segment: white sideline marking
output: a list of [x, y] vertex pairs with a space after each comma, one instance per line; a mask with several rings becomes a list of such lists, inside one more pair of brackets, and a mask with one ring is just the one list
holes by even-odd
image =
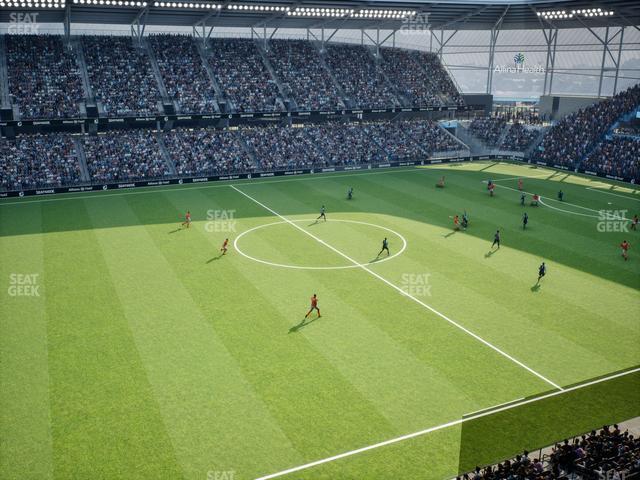
[[[539, 202], [543, 205], [549, 208], [566, 213], [576, 215], [589, 217], [594, 218], [600, 218], [600, 215], [594, 215], [575, 212], [567, 210], [552, 206], [548, 204], [543, 201], [541, 195]], [[567, 202], [557, 200], [550, 198], [544, 197], [548, 200], [556, 202], [589, 211], [594, 212], [599, 214], [601, 210], [596, 210], [591, 208]], [[525, 193], [529, 195], [533, 195], [533, 193], [522, 190], [522, 191], [511, 187], [500, 185], [496, 185], [497, 187], [506, 189], [511, 190], [517, 192], [521, 192]], [[487, 181], [483, 179], [482, 183], [487, 183]], [[622, 220], [628, 220], [630, 219], [622, 218]]]
[[463, 417], [471, 416], [478, 413], [482, 412], [486, 412], [488, 410], [492, 410], [499, 407], [524, 400], [524, 397], [520, 397], [520, 398], [505, 402], [495, 405], [483, 408], [480, 409], [472, 412], [463, 414]]
[[542, 400], [584, 388], [596, 384], [634, 373], [639, 372], [640, 368], [636, 368], [631, 370], [588, 382], [561, 390], [552, 392], [541, 396], [513, 403], [495, 410], [486, 411], [439, 425], [374, 444], [298, 466], [257, 478], [256, 480], [267, 480], [279, 477], [351, 456], [406, 440], [425, 435], [429, 433], [465, 423], [469, 421], [473, 420]]
[[[196, 186], [187, 186], [178, 188], [177, 185], [165, 186], [155, 186], [141, 187], [149, 190], [133, 189], [127, 189], [118, 193], [103, 193], [106, 191], [96, 190], [88, 195], [78, 195], [82, 192], [74, 193], [65, 193], [66, 197], [61, 197], [49, 198], [49, 196], [31, 197], [22, 197], [26, 200], [16, 201], [5, 201], [0, 199], [0, 207], [4, 205], [29, 204], [35, 203], [83, 199], [98, 199], [108, 197], [132, 195], [165, 192], [206, 189], [213, 188], [224, 188], [229, 187], [228, 180], [222, 180], [215, 183], [210, 181], [208, 185]], [[356, 176], [362, 176], [414, 171], [419, 172], [429, 172], [430, 169], [417, 168], [418, 166], [396, 168], [398, 167], [379, 169], [382, 171], [355, 171], [340, 174], [328, 172], [321, 172], [314, 174], [308, 174], [274, 180], [275, 177], [271, 177], [255, 178], [251, 180], [247, 179], [247, 184], [258, 183], [281, 183], [295, 181], [301, 181], [318, 180]], [[27, 201], [27, 199], [33, 198], [33, 200]]]
[[552, 206], [546, 203], [542, 200], [542, 197], [540, 197], [539, 202], [543, 205], [554, 210], [555, 210], [570, 214], [582, 216], [593, 218], [600, 218], [599, 215], [587, 214], [563, 209]]
[[361, 264], [347, 255], [301, 227], [292, 221], [281, 215], [269, 207], [244, 192], [233, 185], [229, 186], [260, 206], [291, 225], [344, 258], [353, 264], [358, 266], [365, 271], [399, 292], [401, 294], [412, 300], [482, 343], [518, 365], [552, 386], [557, 389], [562, 390], [560, 386], [545, 377], [539, 373], [479, 336], [422, 301], [406, 292], [402, 289], [370, 269], [366, 266]]
[[[636, 198], [632, 198], [631, 196], [614, 193], [595, 188], [590, 187], [586, 187], [587, 190], [589, 190], [605, 194], [607, 194], [615, 196], [629, 200], [640, 202], [640, 199]], [[628, 195], [632, 195], [634, 194], [630, 194]]]
[[554, 174], [550, 172], [548, 174], [536, 175], [524, 176], [526, 175], [511, 177], [503, 178], [499, 178], [495, 180], [492, 180], [492, 182], [504, 181], [508, 181], [517, 179], [538, 178], [549, 178], [553, 176]]

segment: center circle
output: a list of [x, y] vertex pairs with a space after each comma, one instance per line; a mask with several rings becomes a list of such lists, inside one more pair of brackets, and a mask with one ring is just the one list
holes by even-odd
[[392, 229], [371, 223], [353, 220], [337, 219], [331, 219], [327, 222], [338, 222], [355, 224], [368, 226], [385, 231], [394, 235], [400, 239], [402, 243], [402, 247], [394, 254], [379, 260], [372, 261], [365, 263], [352, 263], [348, 265], [338, 266], [315, 266], [293, 265], [272, 262], [254, 257], [242, 251], [239, 245], [240, 239], [251, 232], [269, 227], [290, 223], [300, 223], [314, 221], [316, 219], [299, 219], [295, 220], [284, 220], [261, 225], [249, 229], [243, 232], [234, 239], [234, 249], [243, 256], [253, 261], [271, 266], [283, 268], [306, 270], [339, 270], [365, 267], [370, 265], [382, 263], [392, 259], [398, 256], [404, 252], [407, 246], [407, 241], [402, 235]]

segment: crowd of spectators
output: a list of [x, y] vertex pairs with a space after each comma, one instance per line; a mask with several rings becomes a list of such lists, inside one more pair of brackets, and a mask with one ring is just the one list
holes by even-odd
[[604, 140], [598, 143], [596, 147], [583, 162], [581, 166], [588, 171], [600, 174], [633, 179], [636, 184], [640, 183], [640, 137], [620, 136], [615, 136], [610, 140]]
[[95, 97], [103, 106], [108, 116], [148, 115], [157, 113], [161, 96], [157, 84], [148, 56], [143, 49], [134, 47], [132, 38], [115, 36], [85, 36], [82, 41], [89, 79]]
[[501, 143], [500, 148], [504, 150], [523, 152], [527, 150], [533, 143], [540, 132], [538, 128], [525, 127], [524, 125], [517, 121], [510, 126], [507, 134]]
[[[422, 160], [435, 152], [458, 151], [465, 147], [430, 120], [405, 120], [396, 122], [384, 121], [353, 123], [331, 122], [292, 127], [277, 125], [243, 127], [238, 130], [224, 130], [209, 128], [188, 129], [183, 128], [161, 133], [143, 129], [114, 131], [92, 136], [83, 136], [81, 141], [90, 180], [95, 183], [123, 182], [158, 179], [169, 176], [219, 175], [250, 172], [261, 170], [316, 168], [389, 162]], [[17, 140], [0, 142], [0, 155], [9, 161], [0, 164], [0, 187], [7, 190], [15, 190], [77, 184], [81, 179], [81, 171], [77, 153], [70, 136], [62, 134], [21, 136]], [[162, 142], [169, 157], [164, 157]]]
[[210, 78], [202, 63], [202, 60], [192, 37], [185, 35], [165, 35], [153, 35], [149, 37], [149, 42], [153, 50], [164, 85], [170, 98], [176, 102], [179, 113], [189, 114], [200, 113], [211, 113], [216, 111], [215, 104], [215, 92]]
[[210, 45], [212, 52], [208, 59], [211, 68], [226, 96], [239, 112], [247, 112], [274, 111], [278, 109], [277, 99], [279, 95], [278, 87], [263, 62], [262, 57], [254, 41], [250, 40], [225, 38], [210, 39]]
[[127, 130], [125, 131], [115, 131], [95, 136], [88, 136], [83, 138], [83, 146], [88, 169], [92, 181], [97, 183], [116, 182], [122, 182], [157, 179], [170, 175], [170, 169], [164, 158], [155, 133], [148, 130]]
[[483, 141], [486, 145], [494, 147], [497, 146], [505, 130], [507, 124], [505, 119], [501, 117], [489, 117], [487, 118], [477, 118], [472, 121], [469, 127], [472, 134]]
[[545, 135], [538, 150], [534, 153], [533, 160], [553, 164], [558, 164], [572, 168], [576, 168], [596, 143], [618, 118], [624, 114], [630, 112], [640, 104], [640, 83], [612, 97], [580, 110], [565, 117], [552, 127]]
[[393, 122], [333, 123], [306, 126], [298, 128], [283, 128], [275, 126], [246, 128], [241, 131], [241, 135], [255, 152], [261, 169], [289, 168], [313, 168], [340, 165], [350, 165], [396, 161], [412, 161], [424, 159], [434, 152], [458, 151], [464, 148], [461, 144], [431, 121], [415, 120]]
[[315, 141], [318, 137], [314, 135], [313, 128], [307, 128], [283, 127], [275, 125], [264, 127], [251, 127], [240, 130], [240, 134], [255, 153], [256, 159], [261, 169], [268, 170], [283, 168], [306, 168], [322, 166], [326, 164], [326, 158]]
[[627, 431], [621, 432], [617, 425], [604, 426], [598, 432], [594, 431], [571, 440], [567, 439], [553, 447], [547, 459], [531, 458], [527, 450], [522, 454], [498, 464], [484, 468], [476, 467], [474, 471], [460, 476], [455, 480], [551, 480], [572, 478], [576, 480], [621, 480], [632, 475], [640, 473], [640, 440]]
[[337, 123], [318, 124], [313, 131], [321, 144], [324, 155], [324, 162], [328, 165], [351, 165], [380, 163], [387, 160], [386, 154], [372, 138], [365, 124]]
[[84, 98], [81, 77], [74, 53], [65, 46], [60, 36], [46, 35], [6, 35], [7, 70], [10, 92], [17, 101], [22, 118], [29, 119], [72, 117], [80, 116], [79, 104]]
[[255, 165], [242, 146], [236, 132], [221, 130], [200, 128], [202, 129], [178, 129], [164, 134], [163, 139], [168, 152], [175, 165], [176, 173], [181, 176], [218, 175], [239, 172], [250, 172], [255, 169]]
[[288, 93], [292, 96], [300, 110], [332, 110], [344, 108], [338, 89], [334, 84], [330, 74], [321, 61], [319, 53], [310, 42], [301, 40], [270, 40], [267, 55], [269, 60]]
[[360, 108], [388, 108], [396, 106], [398, 102], [391, 87], [387, 83], [378, 65], [368, 52], [366, 47], [358, 45], [326, 45], [326, 61], [340, 85], [346, 97], [356, 106]]
[[[223, 92], [239, 112], [275, 111], [283, 108], [282, 95], [293, 98], [299, 110], [338, 110], [348, 106], [356, 108], [386, 108], [400, 105], [400, 95], [416, 106], [464, 103], [453, 82], [435, 54], [391, 48], [382, 49], [385, 60], [375, 59], [363, 45], [328, 44], [323, 54], [310, 41], [274, 39], [265, 44], [266, 55], [277, 78], [273, 78], [259, 47], [253, 40], [218, 38], [207, 41], [212, 51], [207, 57], [208, 66], [204, 64], [193, 37], [186, 35], [155, 34], [139, 44], [129, 36], [83, 36], [80, 45], [84, 53], [90, 89], [108, 116], [136, 116], [160, 113], [162, 97], [149, 53], [152, 52], [168, 95], [175, 101], [179, 114], [215, 112], [216, 91], [206, 67], [210, 67]], [[85, 97], [79, 65], [75, 53], [64, 45], [63, 37], [51, 35], [7, 35], [7, 58], [10, 88], [20, 107], [24, 118], [54, 118], [79, 116], [79, 104]], [[278, 80], [283, 90], [279, 91]]]
[[546, 115], [542, 115], [531, 109], [500, 108], [500, 109], [494, 111], [493, 116], [504, 118], [508, 122], [519, 123], [529, 125], [541, 125], [547, 120]]
[[46, 188], [77, 184], [81, 181], [81, 172], [77, 152], [73, 141], [69, 135], [43, 135], [37, 134], [20, 136], [13, 140], [0, 140], [0, 190], [24, 190]]
[[464, 101], [451, 77], [445, 69], [437, 55], [429, 52], [414, 51], [410, 53], [414, 55], [419, 65], [427, 71], [432, 83], [436, 90], [445, 96], [446, 104], [464, 105]]
[[464, 102], [455, 85], [435, 54], [425, 52], [413, 51], [395, 48], [382, 48], [381, 53], [383, 60], [381, 66], [391, 83], [396, 86], [400, 94], [410, 102], [412, 106], [438, 106], [446, 104], [462, 105]]

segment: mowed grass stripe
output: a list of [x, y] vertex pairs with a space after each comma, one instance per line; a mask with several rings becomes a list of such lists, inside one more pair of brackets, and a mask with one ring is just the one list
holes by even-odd
[[[381, 294], [376, 296], [369, 302], [370, 310], [367, 316], [396, 337], [401, 337], [410, 346], [414, 353], [424, 359], [427, 365], [438, 365], [448, 378], [459, 378], [458, 388], [477, 398], [477, 408], [517, 398], [523, 392], [533, 393], [548, 388], [545, 383], [540, 384], [524, 375], [522, 369], [494, 357], [495, 353], [480, 345], [469, 347], [477, 342], [458, 331], [452, 330], [439, 319], [418, 306], [403, 300], [387, 288], [383, 288]], [[413, 233], [429, 226], [406, 221], [402, 218], [360, 213], [357, 218], [385, 225], [405, 234], [410, 242], [406, 253], [391, 262], [369, 266], [376, 271], [392, 272], [387, 278], [401, 286], [409, 274], [416, 276], [432, 272], [428, 266], [429, 258], [418, 261], [407, 261], [414, 253], [425, 249], [425, 243], [412, 239]], [[299, 212], [311, 208], [311, 204], [322, 203], [328, 192], [334, 193], [341, 188], [325, 183], [323, 189], [316, 191], [317, 187], [307, 188], [301, 193], [298, 184], [272, 191], [265, 186], [255, 187], [250, 191], [265, 198], [289, 212]], [[399, 306], [390, 308], [391, 314], [381, 314], [375, 308], [387, 298]], [[440, 338], [427, 348], [412, 337], [419, 331], [423, 334], [417, 338]], [[450, 354], [457, 358], [461, 356], [469, 362], [463, 367], [450, 364]], [[445, 283], [442, 288], [454, 295], [449, 301], [458, 302], [460, 297], [455, 295], [455, 286]], [[401, 211], [404, 203], [402, 196], [396, 196], [397, 208], [387, 204], [384, 209]], [[330, 243], [335, 239], [323, 237], [320, 225], [308, 229]], [[329, 218], [347, 218], [350, 216], [340, 213], [329, 213]], [[358, 197], [360, 202], [369, 205], [371, 200], [368, 193], [364, 198]], [[406, 329], [395, 328], [396, 322], [406, 320]], [[350, 253], [363, 247], [357, 244], [344, 251]], [[502, 373], [497, 378], [493, 373], [497, 370], [486, 369], [488, 364]], [[498, 337], [496, 343], [502, 346], [511, 345]], [[376, 254], [380, 246], [376, 241], [371, 247]], [[440, 311], [451, 312], [446, 302]], [[487, 384], [496, 382], [495, 388], [485, 388]], [[292, 189], [291, 198], [284, 197]], [[431, 304], [431, 297], [422, 298]], [[434, 254], [426, 243], [428, 253]], [[424, 321], [425, 316], [433, 321]], [[355, 191], [367, 191], [366, 187], [360, 190]], [[511, 377], [510, 381], [503, 380]], [[393, 178], [387, 180], [392, 183]]]
[[[474, 338], [478, 342], [491, 349], [522, 368], [546, 383], [558, 388], [559, 387], [533, 370], [505, 352], [490, 344], [462, 326], [441, 313], [436, 311], [413, 295], [407, 295], [401, 288], [384, 278], [380, 276], [365, 266], [360, 265], [360, 268], [402, 295], [407, 299], [419, 304], [427, 310], [454, 326], [467, 335]], [[312, 238], [325, 246], [330, 250], [334, 251], [354, 263], [355, 261], [342, 252], [340, 252], [320, 238], [296, 225], [290, 222], [293, 228], [297, 228], [306, 233]], [[232, 188], [261, 206], [284, 219], [287, 218], [261, 202], [255, 198], [235, 187]], [[275, 203], [282, 202], [282, 191], [277, 192], [271, 192], [270, 198], [275, 199]], [[284, 211], [292, 211], [290, 200], [287, 204]], [[262, 192], [263, 197], [265, 192]]]
[[[390, 293], [388, 289], [357, 271], [331, 272], [292, 272], [255, 264], [245, 266], [255, 272], [250, 278], [263, 277], [262, 271], [267, 271], [266, 283], [258, 284], [260, 288], [270, 290], [280, 277], [289, 285], [285, 293], [290, 298], [301, 298], [300, 308], [288, 306], [285, 298], [278, 302], [284, 320], [297, 321], [306, 309], [306, 299], [312, 290], [320, 293], [324, 314], [323, 318], [300, 329], [299, 334], [304, 334], [350, 383], [356, 386], [363, 396], [390, 420], [400, 433], [423, 421], [436, 421], [446, 414], [460, 414], [475, 404], [475, 399], [469, 398], [439, 368], [444, 362], [434, 362], [436, 367], [415, 357], [402, 343], [397, 342], [375, 324], [374, 317], [395, 325], [398, 316], [413, 317], [424, 313], [416, 306], [409, 306], [406, 312], [398, 306], [405, 301]], [[255, 204], [251, 201], [245, 206], [240, 199], [237, 210], [251, 212]], [[432, 353], [438, 345], [429, 343], [427, 337], [422, 349]], [[483, 365], [485, 376], [495, 378], [495, 370], [489, 370]], [[291, 228], [291, 238], [297, 238], [298, 231]], [[315, 227], [319, 231], [328, 224], [321, 222]], [[304, 245], [316, 243], [305, 237]], [[373, 426], [361, 426], [367, 433]], [[224, 261], [233, 262], [235, 257], [226, 257]], [[322, 427], [329, 429], [332, 422]], [[199, 204], [196, 198], [190, 204]], [[439, 323], [438, 329], [447, 329]], [[303, 285], [301, 290], [292, 286]], [[268, 317], [254, 312], [262, 318]], [[355, 444], [342, 442], [346, 446]], [[291, 197], [290, 205], [296, 200]], [[313, 366], [313, 373], [319, 369]], [[539, 391], [533, 387], [530, 392]], [[328, 250], [326, 256], [333, 255]], [[495, 402], [495, 396], [489, 399]]]
[[[43, 204], [43, 229], [61, 227], [65, 232], [44, 235], [46, 304], [48, 323], [48, 347], [51, 390], [51, 414], [56, 478], [88, 478], [96, 476], [107, 478], [180, 478], [182, 473], [177, 463], [156, 403], [117, 295], [115, 286], [93, 230], [89, 228], [91, 221], [82, 202], [69, 205]], [[113, 214], [109, 205], [101, 205], [101, 215]]]
[[[243, 467], [268, 464], [275, 450], [285, 459], [291, 461], [299, 456], [242, 373], [236, 361], [229, 352], [151, 237], [145, 227], [100, 229], [102, 222], [109, 223], [108, 215], [118, 215], [133, 223], [142, 223], [124, 198], [109, 199], [110, 209], [106, 212], [101, 202], [92, 202], [88, 206], [102, 252], [107, 260], [116, 291], [132, 333], [179, 463], [186, 478], [205, 478], [211, 472], [235, 470], [240, 472]], [[176, 248], [190, 250], [189, 245], [181, 243]], [[220, 294], [220, 289], [212, 288], [211, 295]], [[151, 213], [154, 204], [148, 204]], [[221, 294], [217, 301], [224, 301]]]
[[[44, 479], [53, 478], [52, 446], [49, 389], [49, 371], [47, 345], [47, 319], [45, 307], [45, 295], [43, 260], [43, 237], [39, 235], [4, 236], [7, 226], [18, 223], [25, 224], [37, 231], [41, 228], [42, 216], [40, 204], [28, 206], [20, 211], [13, 209], [0, 210], [0, 276], [2, 288], [0, 306], [0, 478], [7, 479], [39, 478]], [[23, 288], [24, 277], [17, 276], [37, 274], [35, 280], [38, 291], [22, 291], [29, 296], [18, 296], [17, 288]]]
[[[628, 311], [628, 303], [635, 293], [632, 289], [549, 261], [549, 274], [541, 287], [545, 296], [536, 295], [530, 289], [535, 283], [539, 263], [545, 259], [544, 254], [555, 249], [554, 245], [540, 251], [540, 256], [534, 256], [518, 250], [529, 243], [529, 236], [547, 235], [546, 231], [515, 231], [496, 254], [485, 258], [490, 248], [491, 228], [488, 223], [497, 220], [493, 217], [486, 217], [484, 212], [472, 218], [470, 230], [452, 234], [452, 227], [415, 226], [408, 229], [418, 238], [411, 238], [411, 245], [421, 245], [418, 249], [413, 248], [392, 264], [381, 265], [377, 268], [398, 278], [411, 267], [404, 264], [415, 255], [417, 264], [425, 265], [424, 271], [432, 272], [433, 305], [463, 319], [497, 345], [512, 345], [531, 365], [539, 365], [553, 375], [566, 375], [563, 383], [569, 383], [637, 363], [637, 350], [633, 345], [638, 339], [638, 332]], [[628, 348], [613, 351], [600, 341], [603, 331]], [[572, 371], [560, 366], [568, 350], [581, 360]], [[488, 230], [487, 240], [474, 236], [473, 232], [478, 228]], [[535, 337], [545, 338], [543, 348], [548, 354], [540, 355], [540, 343], [530, 341]], [[461, 211], [463, 207], [452, 199], [449, 204], [452, 211]], [[380, 189], [376, 181], [371, 187], [366, 180], [364, 189], [376, 191]], [[401, 214], [389, 221], [393, 224], [403, 223]], [[401, 181], [406, 192], [410, 188], [404, 176]], [[612, 292], [606, 296], [593, 293], [599, 291]], [[404, 207], [400, 204], [395, 207], [399, 213]], [[509, 295], [496, 295], [496, 292], [509, 292]], [[581, 245], [577, 239], [571, 245]], [[390, 202], [397, 197], [389, 195]]]
[[[162, 236], [167, 226], [148, 227], [157, 244], [202, 310], [217, 312], [209, 320], [254, 387], [297, 449], [309, 458], [321, 451], [330, 451], [334, 444], [351, 445], [366, 441], [378, 432], [396, 432], [395, 428], [375, 407], [374, 403], [358, 390], [340, 371], [321, 346], [316, 345], [302, 332], [291, 332], [292, 327], [299, 323], [307, 310], [312, 289], [318, 287], [314, 274], [270, 267], [245, 259], [231, 249], [228, 255], [210, 264], [198, 275], [188, 275], [189, 265], [193, 263], [193, 252], [202, 252], [218, 245], [221, 235], [206, 231], [206, 222], [198, 222], [184, 234], [182, 242], [188, 242], [189, 248], [171, 256], [171, 249], [162, 247]], [[229, 191], [235, 202], [230, 204], [243, 216], [237, 217], [237, 230], [241, 231], [257, 222], [268, 222], [273, 219], [250, 216], [265, 213], [256, 211], [255, 204], [238, 202], [237, 192]], [[179, 195], [166, 195], [172, 203], [168, 209], [187, 201], [191, 205], [215, 204], [216, 208], [229, 207], [230, 201], [225, 197], [183, 193]], [[213, 294], [209, 285], [203, 278], [225, 278], [223, 286]], [[295, 240], [308, 242], [301, 232], [282, 239], [283, 245], [290, 246]], [[328, 305], [330, 291], [318, 289], [322, 299], [321, 305]], [[269, 242], [255, 242], [255, 248], [269, 248]], [[274, 450], [273, 461], [277, 463], [279, 453]], [[329, 311], [324, 318], [337, 320]]]

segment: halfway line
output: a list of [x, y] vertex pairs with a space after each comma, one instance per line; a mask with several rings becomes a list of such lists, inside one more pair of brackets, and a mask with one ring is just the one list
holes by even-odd
[[515, 358], [448, 317], [434, 308], [418, 299], [370, 269], [366, 266], [361, 264], [355, 260], [321, 239], [257, 200], [231, 184], [230, 187], [260, 206], [291, 225], [344, 258], [353, 264], [358, 266], [365, 271], [394, 289], [403, 295], [417, 303], [469, 335], [506, 358], [510, 360], [555, 388], [562, 391], [561, 387]]

